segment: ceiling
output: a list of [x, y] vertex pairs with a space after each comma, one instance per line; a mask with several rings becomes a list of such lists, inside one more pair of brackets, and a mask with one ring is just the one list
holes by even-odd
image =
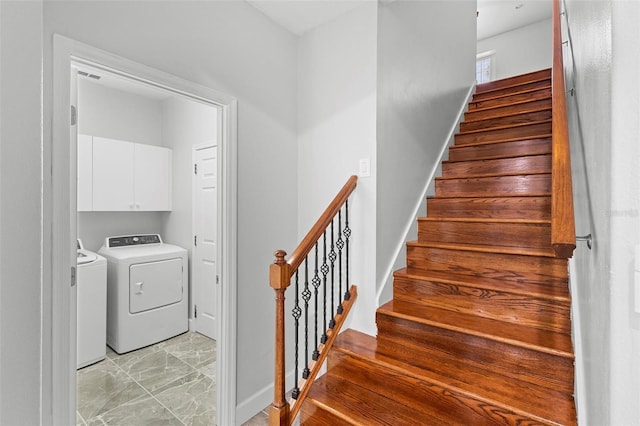
[[269, 18], [295, 35], [299, 36], [312, 29], [324, 23], [328, 22], [366, 2], [371, 2], [377, 0], [244, 0], [249, 4], [262, 12]]
[[[299, 36], [316, 27], [330, 21], [364, 3], [378, 0], [244, 0], [248, 3], [258, 9], [275, 22], [295, 35]], [[477, 20], [478, 26], [478, 39], [482, 39], [551, 17], [551, 0], [478, 0], [477, 9], [479, 13]], [[78, 67], [83, 72], [101, 76], [99, 80], [81, 74], [80, 78], [106, 86], [133, 93], [152, 99], [160, 101], [172, 96], [172, 93], [154, 86], [134, 81], [99, 69], [84, 65]], [[388, 3], [396, 0], [380, 0]]]
[[[328, 22], [366, 2], [377, 1], [375, 0], [244, 0], [249, 4], [261, 11], [272, 20], [295, 35], [299, 36], [312, 29], [324, 23]], [[483, 39], [495, 35], [551, 17], [551, 0], [478, 0], [478, 39]], [[382, 0], [388, 2], [395, 0]]]
[[479, 40], [509, 31], [530, 24], [551, 18], [552, 13], [551, 0], [478, 0], [477, 37]]

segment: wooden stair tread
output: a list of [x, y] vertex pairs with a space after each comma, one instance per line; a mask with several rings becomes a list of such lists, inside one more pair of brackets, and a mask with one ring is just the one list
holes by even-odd
[[533, 112], [549, 108], [549, 106], [545, 106], [550, 103], [551, 95], [534, 100], [528, 99], [522, 99], [511, 102], [506, 105], [497, 105], [469, 110], [464, 113], [465, 118], [465, 122], [481, 120], [485, 118], [494, 118], [512, 114], [517, 111], [518, 113]]
[[381, 314], [399, 317], [415, 322], [426, 324], [455, 331], [460, 333], [469, 334], [500, 342], [562, 357], [573, 359], [573, 350], [571, 336], [561, 333], [551, 332], [479, 317], [443, 309], [430, 307], [404, 301], [391, 300], [378, 309]]
[[[433, 419], [390, 398], [370, 390], [366, 387], [359, 386], [349, 381], [326, 374], [315, 382], [313, 387], [309, 393], [307, 401], [332, 413], [345, 424], [358, 425], [415, 425], [416, 419], [422, 418], [429, 421]], [[435, 423], [444, 425], [446, 423]]]
[[[544, 423], [562, 422], [563, 418], [554, 409], [550, 410], [545, 401], [545, 396], [552, 395], [558, 401], [563, 401], [563, 405], [569, 405], [569, 396], [565, 393], [529, 382], [523, 381], [516, 377], [499, 377], [495, 380], [488, 379], [483, 367], [474, 361], [444, 354], [433, 353], [428, 359], [409, 347], [394, 343], [390, 344], [354, 330], [346, 330], [337, 339], [335, 349], [350, 357], [370, 365], [377, 375], [382, 376], [381, 381], [384, 389], [384, 383], [389, 383], [394, 375], [408, 378], [410, 382], [422, 382], [430, 388], [436, 388], [439, 393], [452, 396], [465, 408], [474, 403], [492, 406], [503, 412], [513, 411], [517, 415]], [[367, 379], [376, 381], [375, 375], [371, 375]], [[437, 371], [433, 365], [443, 365]], [[522, 397], [523, 393], [529, 396], [525, 401]], [[453, 419], [456, 424], [460, 422], [459, 418]]]
[[539, 121], [523, 123], [518, 123], [481, 129], [465, 131], [458, 132], [457, 135], [463, 135], [476, 134], [489, 133], [496, 130], [509, 129], [531, 126], [539, 124], [550, 124], [552, 120], [541, 120]]
[[[472, 164], [476, 163], [493, 162], [497, 160], [509, 160], [520, 159], [539, 158], [543, 158], [547, 157], [552, 153], [538, 153], [534, 154], [513, 154], [506, 156], [506, 154], [500, 157], [496, 158], [481, 158], [457, 160], [443, 160], [442, 163], [444, 165], [456, 165], [460, 163], [467, 163]], [[470, 149], [470, 146], [464, 147]], [[544, 173], [551, 173], [548, 171]]]
[[427, 214], [431, 217], [485, 218], [498, 218], [513, 219], [522, 218], [544, 220], [550, 220], [550, 206], [551, 200], [550, 196], [539, 197], [527, 195], [515, 197], [501, 197], [451, 198], [443, 198], [427, 197]]
[[504, 176], [520, 174], [530, 174], [551, 173], [551, 153], [543, 154], [512, 156], [508, 158], [493, 159], [455, 160], [442, 162], [442, 177], [467, 177]]
[[551, 140], [548, 136], [538, 139], [526, 139], [511, 141], [483, 141], [461, 145], [454, 145], [449, 147], [449, 162], [456, 161], [465, 161], [503, 159], [523, 156], [536, 155], [543, 155], [551, 153]]
[[450, 148], [465, 148], [471, 146], [486, 145], [504, 143], [523, 141], [528, 141], [534, 139], [546, 139], [551, 137], [551, 133], [547, 132], [543, 132], [536, 135], [529, 135], [517, 136], [501, 138], [497, 138], [489, 140], [483, 140], [468, 142], [463, 143], [451, 146]]
[[442, 217], [420, 217], [416, 220], [424, 222], [453, 222], [476, 223], [485, 223], [508, 224], [514, 223], [515, 224], [527, 224], [548, 225], [552, 224], [550, 220], [537, 219], [512, 219], [490, 218], [464, 218]]
[[[508, 98], [519, 94], [526, 93], [542, 89], [551, 88], [551, 81], [548, 79], [541, 80], [524, 83], [514, 87], [497, 88], [493, 90], [485, 92], [476, 92], [472, 98], [472, 102], [480, 102], [488, 100], [494, 100], [502, 98]], [[502, 99], [502, 101], [507, 101], [507, 99]]]
[[[508, 140], [506, 141], [485, 141], [471, 142], [467, 144], [463, 145], [453, 145], [449, 147], [449, 150], [456, 150], [467, 149], [478, 146], [495, 145], [504, 144], [508, 144], [515, 141]], [[521, 142], [528, 142], [536, 140], [540, 140], [551, 141], [552, 134], [548, 134], [537, 138], [521, 139], [517, 139], [516, 141]]]
[[567, 286], [553, 286], [541, 283], [523, 282], [516, 282], [487, 277], [473, 276], [451, 273], [444, 273], [436, 271], [420, 272], [413, 272], [406, 267], [394, 272], [394, 277], [404, 277], [416, 280], [434, 281], [456, 285], [462, 285], [485, 289], [508, 292], [520, 295], [536, 297], [556, 301], [563, 304], [567, 304], [571, 301]]
[[519, 174], [495, 176], [483, 176], [466, 178], [462, 177], [437, 177], [435, 180], [435, 193], [436, 197], [459, 197], [516, 196], [525, 194], [530, 195], [551, 195], [551, 175], [548, 173], [539, 173], [529, 174]]
[[515, 76], [499, 79], [484, 83], [477, 84], [476, 89], [476, 93], [485, 93], [501, 89], [511, 88], [515, 88], [519, 86], [533, 82], [548, 80], [551, 78], [551, 69], [547, 68], [526, 73]]
[[481, 245], [457, 243], [443, 243], [419, 241], [411, 241], [406, 244], [412, 247], [431, 247], [455, 250], [473, 251], [477, 252], [490, 253], [531, 256], [556, 257], [553, 248], [543, 249], [526, 247], [522, 248], [503, 246]]
[[465, 132], [477, 130], [489, 130], [502, 128], [519, 124], [525, 124], [536, 123], [551, 119], [551, 106], [529, 111], [515, 111], [492, 117], [482, 117], [475, 119], [464, 120], [460, 125], [460, 131]]
[[537, 87], [531, 88], [514, 93], [501, 94], [492, 98], [482, 99], [471, 100], [468, 105], [468, 112], [480, 111], [497, 107], [510, 105], [511, 103], [526, 102], [534, 100], [549, 99], [552, 95], [551, 86], [550, 84], [545, 87]]
[[535, 171], [533, 172], [510, 172], [503, 174], [491, 174], [479, 176], [472, 176], [474, 175], [466, 176], [450, 176], [452, 177], [444, 176], [439, 176], [434, 179], [441, 181], [461, 179], [471, 179], [491, 177], [525, 176], [540, 175], [550, 175], [550, 171]]
[[489, 288], [479, 286], [473, 283], [462, 283], [444, 282], [437, 280], [427, 280], [408, 275], [394, 275], [393, 296], [394, 300], [401, 300], [420, 305], [443, 309], [494, 320], [524, 326], [541, 330], [563, 333], [570, 333], [570, 305], [568, 301], [562, 302], [553, 298], [543, 297], [533, 294], [522, 294], [518, 292], [508, 291], [504, 288]]

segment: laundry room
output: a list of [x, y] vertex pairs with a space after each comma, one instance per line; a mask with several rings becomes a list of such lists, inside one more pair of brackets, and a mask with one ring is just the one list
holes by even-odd
[[[146, 83], [82, 65], [77, 71], [78, 163], [77, 200], [78, 271], [77, 310], [77, 407], [78, 425], [100, 420], [105, 424], [123, 424], [139, 410], [161, 410], [183, 422], [196, 418], [207, 421], [215, 416], [215, 387], [216, 335], [215, 288], [217, 252], [217, 142], [220, 136], [220, 108]], [[186, 386], [196, 386], [201, 390], [193, 395], [189, 411], [182, 410]], [[113, 380], [113, 389], [105, 390], [102, 384], [106, 375]], [[128, 401], [122, 401], [122, 389], [127, 389]]]

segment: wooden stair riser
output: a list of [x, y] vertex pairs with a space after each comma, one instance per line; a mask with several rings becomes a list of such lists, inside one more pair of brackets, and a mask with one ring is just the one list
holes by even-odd
[[549, 98], [523, 102], [519, 103], [513, 103], [506, 105], [485, 109], [478, 109], [471, 111], [464, 112], [465, 122], [469, 122], [489, 119], [501, 117], [519, 113], [524, 113], [537, 111], [551, 109], [551, 98]]
[[565, 333], [569, 334], [571, 330], [569, 303], [561, 303], [553, 299], [510, 293], [496, 290], [470, 286], [406, 277], [395, 277], [394, 281], [393, 294], [394, 300], [398, 299], [426, 305], [475, 315], [486, 318], [517, 324], [530, 326], [539, 329]]
[[517, 223], [501, 222], [455, 221], [442, 219], [418, 218], [418, 241], [425, 242], [460, 244], [491, 245], [522, 248], [549, 248], [551, 244], [551, 227], [549, 223]]
[[429, 216], [435, 218], [439, 217], [444, 218], [482, 218], [513, 219], [517, 218], [535, 220], [550, 220], [550, 207], [551, 199], [548, 195], [544, 197], [496, 197], [474, 198], [431, 198], [427, 200], [427, 212]]
[[407, 269], [413, 273], [418, 273], [422, 271], [450, 272], [461, 275], [485, 277], [524, 283], [528, 282], [545, 284], [551, 286], [567, 287], [567, 264], [566, 260], [561, 259], [511, 254], [480, 252], [450, 249], [412, 244], [407, 244]]
[[544, 155], [539, 155], [487, 160], [472, 160], [452, 162], [451, 161], [443, 162], [442, 167], [442, 176], [446, 178], [480, 176], [526, 174], [551, 173], [551, 154]]
[[552, 94], [550, 86], [536, 89], [531, 89], [520, 93], [510, 94], [490, 99], [486, 99], [481, 101], [471, 101], [469, 104], [468, 111], [471, 112], [478, 110], [484, 110], [490, 108], [495, 108], [505, 106], [509, 106], [514, 103], [538, 100], [550, 99]]
[[327, 374], [356, 383], [363, 387], [376, 388], [378, 392], [391, 398], [402, 404], [415, 410], [414, 424], [441, 424], [445, 425], [456, 424], [494, 425], [498, 422], [502, 422], [507, 418], [514, 424], [521, 422], [531, 422], [535, 419], [512, 412], [503, 406], [492, 404], [456, 389], [410, 375], [369, 359], [337, 350], [331, 357]]
[[549, 80], [551, 77], [551, 71], [548, 69], [544, 69], [519, 75], [485, 83], [481, 83], [476, 86], [476, 93], [484, 93], [497, 90], [498, 89], [506, 89], [517, 90], [518, 86], [542, 80]]
[[550, 195], [551, 187], [551, 178], [549, 174], [537, 174], [535, 175], [523, 175], [488, 177], [466, 178], [457, 178], [449, 179], [437, 178], [435, 182], [435, 197], [488, 197], [511, 196], [534, 195]]
[[551, 121], [544, 121], [544, 122], [521, 125], [513, 125], [508, 127], [459, 133], [454, 136], [455, 141], [455, 145], [465, 145], [483, 142], [492, 142], [531, 139], [548, 137], [551, 133]]
[[475, 121], [466, 121], [460, 124], [460, 131], [465, 132], [479, 130], [483, 130], [511, 125], [533, 123], [552, 119], [551, 118], [551, 109], [548, 109], [540, 111], [521, 113]]
[[449, 148], [448, 161], [468, 161], [517, 157], [521, 156], [542, 155], [551, 153], [551, 138], [524, 140], [496, 143], [487, 143], [453, 146]]
[[474, 94], [472, 101], [483, 101], [489, 99], [493, 99], [504, 96], [509, 95], [513, 95], [519, 93], [528, 92], [534, 90], [547, 88], [551, 86], [551, 83], [549, 79], [522, 84], [515, 87], [508, 87], [494, 90], [490, 91], [482, 92]]
[[[550, 389], [570, 394], [573, 390], [573, 373], [574, 367], [572, 359], [509, 344], [484, 337], [430, 325], [390, 315], [379, 309], [376, 316], [378, 331], [378, 341], [382, 344], [402, 345], [413, 349], [426, 365], [430, 358], [464, 358], [475, 365], [478, 369], [493, 372], [498, 376], [513, 378]], [[403, 360], [408, 363], [417, 358], [415, 354]]]

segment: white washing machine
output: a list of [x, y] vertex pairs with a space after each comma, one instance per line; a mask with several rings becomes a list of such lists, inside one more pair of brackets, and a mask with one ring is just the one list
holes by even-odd
[[105, 243], [98, 253], [107, 259], [107, 344], [119, 354], [147, 346], [188, 331], [188, 255], [186, 249], [173, 245], [163, 243], [159, 234], [147, 234], [112, 237], [106, 238]]
[[77, 243], [77, 337], [77, 368], [81, 368], [104, 359], [106, 355], [106, 345], [107, 263], [104, 257], [84, 249], [82, 243], [78, 238]]

